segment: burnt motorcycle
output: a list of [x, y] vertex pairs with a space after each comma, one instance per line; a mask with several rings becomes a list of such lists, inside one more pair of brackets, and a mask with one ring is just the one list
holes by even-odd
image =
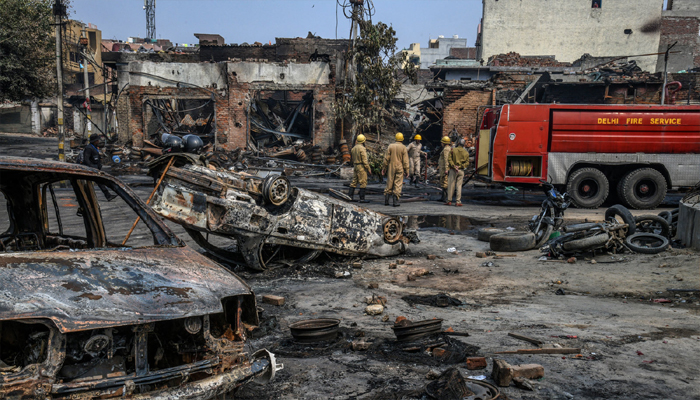
[[539, 214], [532, 217], [528, 224], [528, 229], [535, 234], [536, 247], [541, 247], [548, 241], [551, 234], [560, 228], [563, 222], [564, 211], [571, 205], [571, 199], [567, 193], [561, 193], [550, 183], [544, 180], [540, 180], [544, 192], [546, 197], [542, 204], [541, 210]]

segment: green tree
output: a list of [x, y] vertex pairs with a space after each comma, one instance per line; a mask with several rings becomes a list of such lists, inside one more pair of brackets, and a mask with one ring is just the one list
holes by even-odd
[[400, 91], [402, 83], [399, 77], [402, 65], [404, 74], [411, 79], [415, 79], [415, 66], [411, 63], [405, 63], [406, 57], [405, 53], [397, 53], [395, 30], [391, 27], [381, 22], [373, 24], [369, 21], [359, 21], [360, 35], [353, 50], [348, 53], [347, 57], [354, 60], [357, 72], [353, 81], [346, 77], [348, 96], [339, 99], [336, 104], [336, 111], [339, 118], [350, 117], [358, 131], [362, 132], [372, 125], [379, 126], [383, 110], [389, 110], [393, 108], [392, 102]]
[[20, 101], [32, 98], [41, 98], [49, 96], [55, 93], [55, 54], [52, 4], [52, 0], [0, 0], [0, 100]]

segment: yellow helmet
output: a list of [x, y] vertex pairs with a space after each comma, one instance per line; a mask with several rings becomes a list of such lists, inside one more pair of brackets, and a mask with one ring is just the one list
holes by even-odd
[[359, 135], [358, 135], [356, 140], [358, 144], [359, 143], [364, 143], [366, 141], [366, 137], [362, 134], [361, 134]]
[[451, 141], [449, 137], [447, 136], [443, 136], [441, 140], [441, 143], [446, 144], [451, 144]]
[[422, 140], [422, 137], [418, 134], [414, 136], [414, 140], [418, 140], [418, 141]]
[[397, 132], [399, 133], [396, 133], [395, 138], [397, 142], [401, 142], [404, 141], [404, 137], [402, 133], [401, 132]]

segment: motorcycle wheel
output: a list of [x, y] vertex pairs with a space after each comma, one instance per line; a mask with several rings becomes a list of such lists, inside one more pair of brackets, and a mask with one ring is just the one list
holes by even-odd
[[[541, 220], [548, 216], [552, 218], [552, 209], [548, 208], [543, 216], [541, 214], [539, 220], [533, 221], [530, 229], [535, 235], [535, 239], [536, 243], [535, 247], [542, 247], [548, 240], [553, 231], [553, 226], [545, 223]], [[539, 228], [536, 228], [538, 224], [539, 222]]]
[[599, 234], [589, 237], [570, 241], [563, 244], [562, 248], [567, 251], [576, 251], [593, 250], [605, 244], [609, 239], [609, 234]]

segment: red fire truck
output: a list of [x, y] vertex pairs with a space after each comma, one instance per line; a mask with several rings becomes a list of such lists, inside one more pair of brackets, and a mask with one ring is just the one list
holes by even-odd
[[540, 179], [546, 180], [568, 192], [576, 206], [582, 208], [595, 208], [601, 205], [612, 191], [616, 191], [620, 201], [633, 208], [640, 209], [654, 208], [662, 202], [668, 188], [689, 187], [700, 182], [700, 106], [527, 104], [519, 104], [487, 108], [482, 121], [476, 147], [475, 163], [479, 177], [488, 181], [515, 184], [539, 184]]

